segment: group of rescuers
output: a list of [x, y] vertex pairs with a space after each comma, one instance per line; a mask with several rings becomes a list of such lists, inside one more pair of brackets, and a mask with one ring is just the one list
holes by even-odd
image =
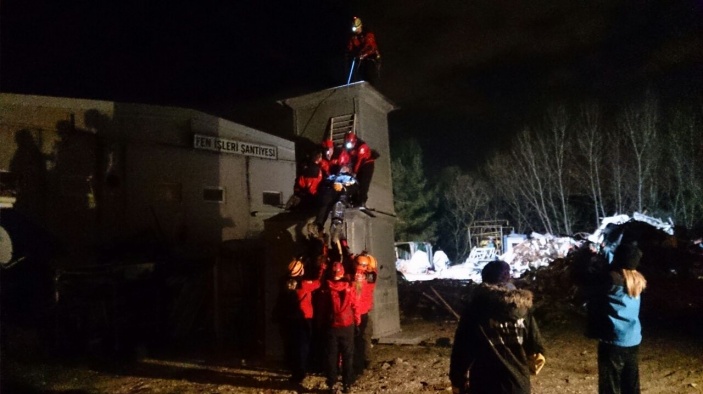
[[[365, 250], [357, 254], [350, 252], [346, 238], [336, 239], [332, 246], [324, 232], [324, 225], [336, 202], [342, 200], [347, 206], [365, 210], [377, 153], [352, 130], [345, 134], [343, 144], [335, 144], [331, 137], [322, 141], [299, 168], [294, 187], [294, 194], [285, 206], [289, 210], [316, 209], [315, 220], [307, 226], [308, 235], [305, 252], [291, 259], [281, 283], [278, 301], [274, 310], [274, 317], [280, 324], [286, 359], [292, 374], [291, 381], [299, 386], [311, 370], [324, 372], [328, 386], [333, 392], [341, 370], [343, 392], [350, 392], [353, 383], [369, 365], [370, 347], [369, 313], [373, 306], [378, 264], [375, 258]], [[352, 21], [352, 31], [347, 48], [350, 64], [349, 81], [376, 79], [380, 66], [380, 57], [373, 33], [363, 30], [361, 20], [355, 16]]]
[[[372, 150], [367, 143], [357, 136], [355, 129], [345, 134], [343, 145], [335, 145], [331, 135], [316, 148], [299, 169], [294, 188], [294, 194], [286, 205], [286, 209], [317, 207], [318, 210], [311, 233], [319, 235], [323, 233], [323, 226], [335, 202], [339, 200], [340, 195], [346, 195], [348, 204], [365, 210], [369, 188], [373, 176], [375, 160], [378, 156], [377, 152]], [[351, 32], [346, 49], [347, 58], [350, 63], [349, 81], [366, 80], [370, 82], [377, 80], [379, 76], [381, 58], [374, 33], [364, 28], [360, 18], [352, 17]]]
[[[318, 207], [315, 221], [309, 227], [306, 252], [292, 258], [282, 279], [280, 295], [274, 311], [274, 318], [279, 321], [292, 382], [300, 386], [310, 370], [323, 372], [330, 392], [334, 392], [340, 372], [342, 376], [342, 392], [348, 393], [356, 380], [370, 364], [369, 313], [373, 307], [378, 264], [375, 258], [365, 251], [355, 254], [350, 251], [346, 239], [339, 239], [331, 246], [325, 236], [323, 226], [334, 204], [343, 193], [351, 205], [365, 210], [376, 154], [353, 131], [345, 135], [344, 144], [336, 147], [331, 139], [324, 140], [300, 170], [294, 186], [294, 194], [285, 208]], [[532, 314], [533, 294], [528, 290], [516, 288], [512, 283], [510, 266], [506, 262], [497, 260], [488, 263], [482, 270], [482, 283], [472, 291], [470, 299], [462, 313], [455, 335], [451, 356], [449, 376], [453, 393], [514, 393], [527, 394], [531, 392], [530, 375], [537, 375], [545, 363], [545, 350], [537, 324]], [[639, 317], [640, 295], [646, 286], [646, 280], [637, 270], [642, 254], [635, 242], [621, 243], [607, 259], [602, 252], [587, 249], [579, 282], [588, 313], [587, 336], [598, 340], [598, 393], [640, 393], [638, 350], [642, 338]], [[373, 34], [362, 29], [361, 19], [354, 17], [352, 24], [352, 33], [347, 50], [353, 60], [349, 80], [356, 74], [380, 69], [380, 58]]]
[[373, 256], [365, 252], [350, 254], [346, 240], [341, 240], [338, 248], [330, 248], [319, 238], [310, 238], [309, 252], [292, 259], [282, 282], [274, 316], [279, 320], [287, 363], [292, 373], [291, 382], [300, 386], [310, 371], [323, 372], [330, 391], [334, 391], [340, 372], [342, 376], [342, 391], [348, 393], [356, 380], [370, 364], [370, 350], [369, 313], [373, 307], [374, 292], [376, 283], [378, 264]]
[[335, 145], [331, 139], [325, 139], [301, 167], [294, 186], [294, 194], [287, 204], [286, 209], [316, 209], [315, 219], [307, 227], [309, 235], [304, 253], [292, 258], [282, 282], [280, 295], [274, 315], [281, 324], [286, 360], [292, 372], [291, 382], [300, 385], [310, 369], [325, 372], [327, 386], [332, 390], [341, 371], [343, 392], [350, 392], [352, 385], [370, 363], [369, 313], [373, 306], [378, 264], [375, 258], [365, 250], [357, 254], [350, 252], [346, 238], [338, 239], [333, 246], [324, 232], [324, 225], [336, 202], [344, 195], [348, 206], [365, 210], [376, 156], [369, 146], [352, 131], [346, 134], [342, 145]]
[[315, 149], [310, 157], [302, 164], [294, 185], [294, 194], [286, 205], [286, 209], [304, 209], [317, 208], [317, 213], [314, 221], [308, 230], [311, 234], [318, 236], [323, 233], [323, 227], [335, 203], [344, 195], [348, 205], [366, 210], [366, 203], [368, 199], [368, 193], [375, 167], [375, 160], [379, 155], [352, 130], [345, 134], [343, 145], [335, 145], [331, 139], [326, 139]]

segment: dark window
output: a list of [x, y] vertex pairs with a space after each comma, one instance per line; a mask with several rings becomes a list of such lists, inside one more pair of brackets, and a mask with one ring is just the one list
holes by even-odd
[[265, 205], [280, 206], [282, 205], [282, 193], [280, 192], [276, 192], [264, 191], [263, 194], [263, 202]]
[[212, 202], [216, 202], [221, 203], [225, 201], [225, 191], [223, 188], [215, 187], [206, 187], [203, 191], [203, 197], [205, 201]]

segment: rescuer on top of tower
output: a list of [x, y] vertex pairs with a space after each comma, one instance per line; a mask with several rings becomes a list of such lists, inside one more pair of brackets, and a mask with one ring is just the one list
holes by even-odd
[[357, 17], [353, 17], [352, 21], [351, 34], [347, 46], [347, 56], [348, 60], [351, 64], [347, 83], [364, 80], [374, 85], [377, 83], [380, 78], [381, 56], [376, 41], [374, 33], [364, 28], [361, 19]]

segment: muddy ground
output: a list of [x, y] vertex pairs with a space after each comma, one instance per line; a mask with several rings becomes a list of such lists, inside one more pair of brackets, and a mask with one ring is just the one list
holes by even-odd
[[[44, 352], [24, 351], [21, 343], [14, 343], [2, 356], [2, 393], [320, 393], [327, 392], [322, 375], [310, 375], [303, 383], [303, 387], [292, 386], [288, 381], [288, 374], [278, 365], [264, 363], [253, 359], [243, 360], [208, 348], [200, 352], [167, 356], [145, 354], [131, 361], [68, 359], [40, 356]], [[641, 380], [643, 393], [703, 393], [703, 311], [701, 298], [689, 297], [679, 286], [659, 286], [660, 291], [649, 290], [652, 295], [643, 308], [644, 341], [641, 346]], [[375, 344], [372, 353], [372, 365], [353, 387], [354, 393], [398, 393], [451, 392], [447, 375], [452, 341], [457, 322], [449, 312], [436, 309], [430, 313], [404, 313], [400, 322], [405, 336], [424, 338], [418, 345]], [[533, 393], [597, 393], [596, 341], [583, 337], [583, 317], [577, 308], [544, 301], [537, 312], [547, 348], [547, 363], [541, 373], [533, 379]], [[703, 280], [692, 285], [699, 295]]]

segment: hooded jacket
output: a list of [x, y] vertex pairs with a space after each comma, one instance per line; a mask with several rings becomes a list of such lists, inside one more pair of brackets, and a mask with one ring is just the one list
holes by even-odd
[[534, 297], [530, 291], [511, 288], [504, 286], [483, 283], [475, 289], [471, 300], [461, 317], [455, 336], [450, 365], [450, 379], [453, 387], [465, 387], [468, 380], [471, 393], [530, 393], [530, 373], [528, 365], [528, 357], [533, 354], [544, 353], [541, 336], [531, 312]]
[[354, 287], [351, 283], [345, 280], [327, 280], [327, 287], [329, 292], [328, 305], [328, 311], [330, 319], [330, 326], [333, 328], [347, 327], [353, 325], [359, 325], [361, 321], [361, 316], [358, 310], [356, 302], [357, 298]]

